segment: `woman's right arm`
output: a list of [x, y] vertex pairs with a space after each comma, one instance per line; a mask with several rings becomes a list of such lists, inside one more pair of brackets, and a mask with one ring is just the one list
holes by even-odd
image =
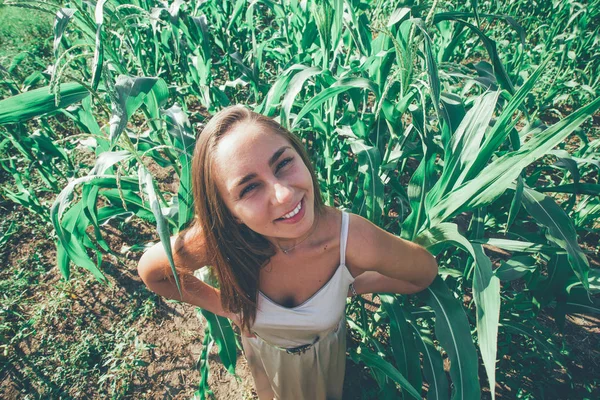
[[236, 316], [227, 312], [222, 308], [219, 290], [211, 287], [192, 275], [194, 271], [207, 265], [208, 258], [202, 233], [197, 228], [192, 228], [179, 235], [171, 237], [171, 245], [174, 262], [178, 269], [183, 269], [186, 273], [180, 273], [179, 277], [183, 287], [182, 291], [183, 297], [179, 294], [163, 244], [159, 242], [146, 251], [139, 260], [137, 271], [142, 280], [150, 290], [162, 296], [191, 304], [204, 309], [218, 315], [236, 320]]

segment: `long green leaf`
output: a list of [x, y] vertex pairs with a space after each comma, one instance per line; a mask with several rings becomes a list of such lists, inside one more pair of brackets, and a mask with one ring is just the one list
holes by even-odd
[[444, 370], [442, 358], [440, 353], [435, 347], [431, 339], [419, 330], [414, 322], [410, 323], [415, 332], [416, 344], [423, 356], [423, 371], [428, 384], [427, 400], [445, 400], [450, 398], [450, 389], [446, 373]]
[[399, 384], [406, 392], [416, 399], [421, 399], [420, 394], [397, 369], [382, 357], [376, 354], [364, 346], [359, 347], [358, 359], [363, 362], [369, 367], [380, 371], [395, 382]]
[[589, 289], [588, 279], [589, 263], [585, 255], [582, 251], [577, 242], [577, 234], [572, 221], [561, 207], [556, 204], [553, 199], [525, 186], [523, 194], [523, 205], [530, 215], [534, 217], [537, 222], [547, 228], [546, 236], [548, 240], [556, 244], [567, 251], [567, 256], [570, 264], [573, 270], [578, 277], [585, 288]]
[[172, 136], [175, 147], [179, 150], [178, 155], [179, 161], [181, 165], [181, 172], [177, 197], [178, 201], [178, 225], [181, 230], [193, 217], [194, 211], [192, 189], [192, 179], [191, 172], [193, 151], [195, 144], [195, 138], [193, 134], [191, 125], [187, 116], [177, 103], [163, 113], [167, 122], [167, 131]]
[[66, 8], [62, 8], [57, 11], [53, 28], [54, 36], [53, 46], [54, 56], [56, 60], [59, 55], [59, 47], [65, 30], [68, 23], [77, 10], [73, 9]]
[[145, 167], [141, 166], [138, 171], [140, 185], [143, 193], [147, 196], [149, 202], [153, 213], [157, 222], [157, 229], [159, 236], [164, 248], [181, 298], [183, 298], [179, 277], [174, 263], [171, 245], [170, 236], [171, 236], [168, 225], [162, 211], [154, 186], [154, 182], [151, 174], [147, 171]]
[[475, 263], [473, 283], [473, 294], [477, 309], [477, 328], [479, 345], [490, 384], [490, 390], [494, 398], [495, 378], [495, 367], [497, 348], [497, 336], [500, 305], [500, 288], [499, 279], [493, 275], [491, 260], [484, 254], [481, 244], [473, 244], [460, 234], [456, 225], [452, 223], [442, 223], [423, 232], [416, 238], [415, 242], [427, 248], [432, 254], [447, 242], [457, 245], [470, 253]]
[[[134, 77], [122, 75], [118, 77], [114, 88], [115, 90], [112, 101], [112, 114], [110, 122], [110, 142], [114, 145], [125, 128], [129, 119], [133, 114], [144, 102], [151, 101], [155, 104], [160, 104], [164, 98], [164, 89], [167, 85], [160, 78], [140, 77]], [[158, 95], [152, 90], [158, 85]], [[149, 100], [148, 97], [153, 97], [157, 100]]]
[[369, 80], [364, 78], [352, 78], [339, 81], [330, 87], [323, 90], [319, 94], [312, 98], [310, 100], [301, 110], [293, 122], [291, 127], [293, 130], [303, 117], [315, 109], [319, 107], [328, 100], [333, 98], [342, 93], [352, 89], [366, 89], [370, 90], [376, 94], [379, 92], [376, 84]]
[[10, 97], [0, 101], [0, 125], [22, 122], [30, 119], [34, 117], [50, 113], [66, 107], [87, 97], [89, 94], [88, 90], [79, 84], [75, 83], [65, 83], [60, 85], [58, 93], [60, 97], [60, 101], [58, 105], [55, 104], [55, 95], [50, 92], [50, 86], [47, 86]]
[[544, 155], [568, 136], [600, 107], [600, 97], [570, 115], [546, 130], [533, 137], [518, 150], [506, 154], [496, 160], [486, 167], [477, 177], [453, 190], [441, 199], [438, 204], [434, 205], [429, 211], [430, 218], [432, 225], [445, 220], [463, 210], [488, 205], [505, 192], [508, 187], [519, 175], [523, 168]]
[[420, 362], [412, 330], [396, 297], [391, 295], [379, 294], [381, 302], [390, 319], [390, 338], [393, 352], [397, 367], [400, 373], [405, 376], [412, 386], [419, 389], [422, 387], [422, 379]]
[[436, 314], [435, 329], [436, 336], [442, 346], [447, 353], [450, 360], [450, 373], [454, 389], [452, 399], [480, 399], [480, 391], [478, 371], [478, 360], [476, 350], [471, 338], [470, 327], [462, 305], [452, 294], [442, 279], [438, 276], [428, 288], [418, 296], [427, 304], [432, 307]]
[[205, 310], [201, 309], [199, 310], [206, 319], [209, 329], [211, 338], [216, 342], [218, 349], [218, 353], [222, 363], [230, 374], [235, 375], [235, 369], [237, 357], [235, 334], [228, 319], [214, 314]]

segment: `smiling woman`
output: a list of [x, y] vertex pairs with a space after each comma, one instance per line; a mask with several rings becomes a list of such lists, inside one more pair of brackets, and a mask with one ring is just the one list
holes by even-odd
[[[212, 118], [198, 138], [193, 161], [193, 172], [196, 218], [192, 227], [171, 241], [175, 250], [175, 264], [187, 286], [181, 299], [172, 278], [168, 260], [160, 243], [144, 254], [138, 268], [141, 277], [150, 289], [164, 296], [181, 300], [229, 318], [241, 328], [244, 351], [253, 376], [259, 398], [302, 399], [338, 399], [342, 397], [346, 350], [346, 327], [344, 315], [347, 295], [378, 292], [413, 293], [422, 290], [432, 282], [437, 272], [436, 260], [423, 248], [387, 233], [363, 218], [324, 205], [312, 167], [303, 145], [297, 138], [274, 121], [240, 106], [234, 106], [223, 110]], [[191, 272], [206, 265], [214, 266], [221, 290], [216, 290], [193, 277]]]

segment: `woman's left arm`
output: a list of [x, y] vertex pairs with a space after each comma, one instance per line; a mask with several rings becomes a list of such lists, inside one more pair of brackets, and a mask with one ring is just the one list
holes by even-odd
[[369, 221], [359, 216], [351, 214], [350, 219], [348, 241], [346, 253], [347, 263], [356, 277], [355, 286], [357, 293], [389, 292], [394, 293], [416, 293], [428, 287], [437, 275], [438, 268], [436, 260], [426, 249], [421, 246], [393, 235], [381, 229]]

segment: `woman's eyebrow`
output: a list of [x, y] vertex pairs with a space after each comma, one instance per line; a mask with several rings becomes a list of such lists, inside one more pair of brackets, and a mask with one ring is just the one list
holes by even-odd
[[[286, 149], [291, 149], [291, 147], [289, 146], [283, 146], [276, 151], [274, 153], [271, 157], [268, 162], [269, 166], [271, 166], [276, 162]], [[234, 186], [234, 187], [238, 187], [242, 185], [255, 178], [258, 175], [255, 173], [250, 173], [241, 178]]]
[[272, 166], [286, 149], [290, 149], [292, 147], [288, 146], [283, 146], [277, 150], [272, 156], [269, 160], [269, 166]]

